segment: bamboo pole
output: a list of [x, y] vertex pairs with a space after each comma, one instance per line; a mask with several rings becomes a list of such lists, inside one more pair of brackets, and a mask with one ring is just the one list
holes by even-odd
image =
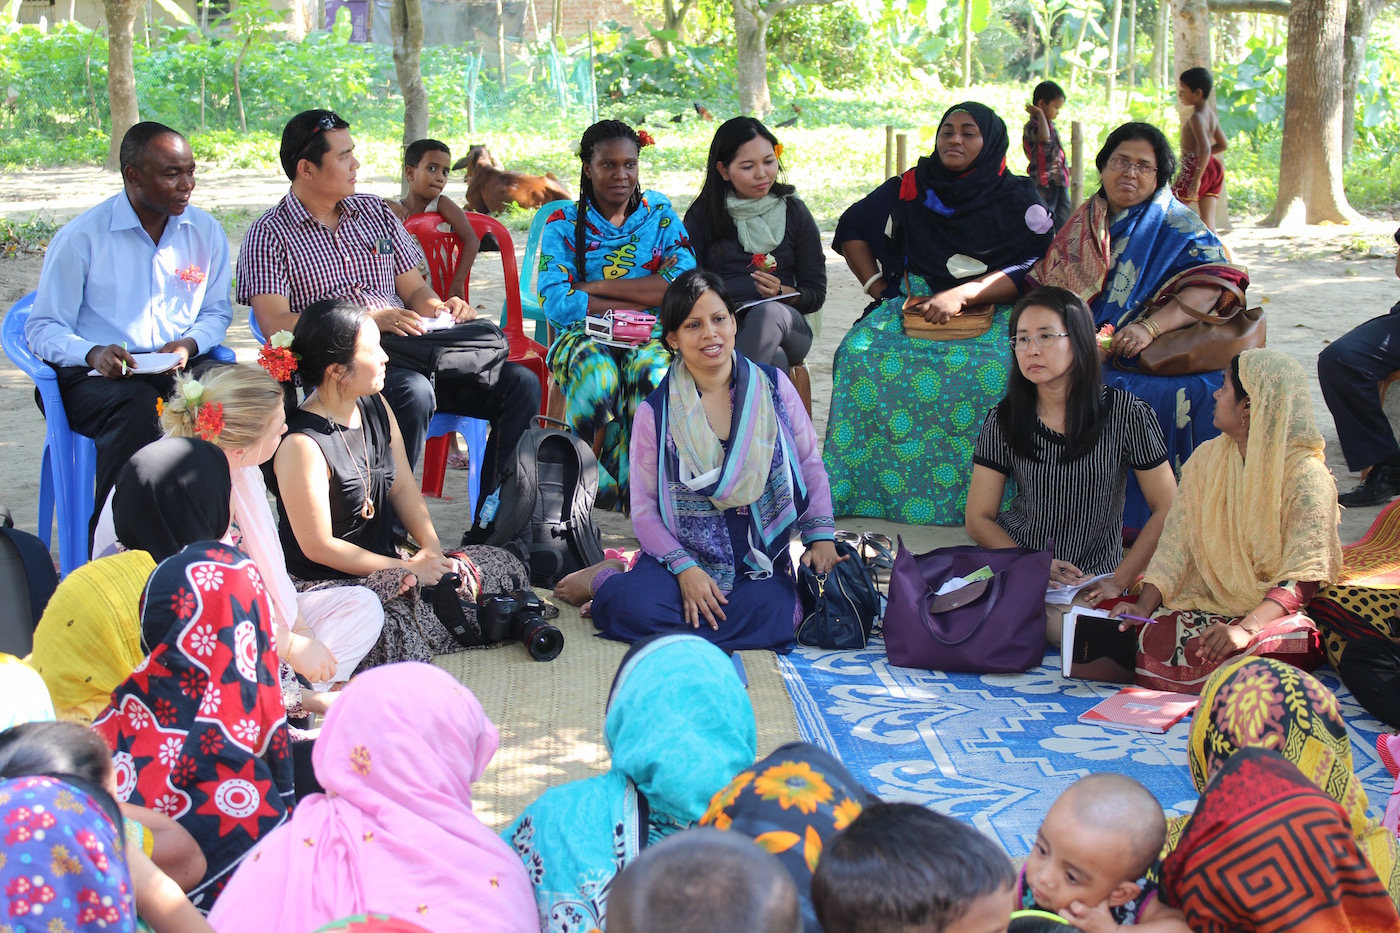
[[887, 179], [894, 175], [894, 146], [895, 128], [891, 125], [885, 125], [885, 153], [884, 176]]
[[1084, 165], [1083, 161], [1084, 139], [1083, 124], [1079, 121], [1073, 121], [1071, 126], [1072, 138], [1071, 187], [1071, 198], [1072, 208], [1077, 208], [1083, 200], [1084, 180]]
[[899, 133], [896, 137], [896, 148], [897, 170], [900, 175], [903, 175], [908, 166], [907, 157], [907, 149], [908, 137], [907, 133]]

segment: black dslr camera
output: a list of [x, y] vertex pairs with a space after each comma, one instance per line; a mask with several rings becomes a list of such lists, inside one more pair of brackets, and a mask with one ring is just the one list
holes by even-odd
[[560, 630], [546, 621], [543, 614], [548, 607], [536, 594], [525, 588], [509, 594], [484, 597], [477, 605], [477, 620], [486, 644], [495, 644], [508, 640], [519, 640], [535, 661], [551, 661], [562, 652], [564, 637]]

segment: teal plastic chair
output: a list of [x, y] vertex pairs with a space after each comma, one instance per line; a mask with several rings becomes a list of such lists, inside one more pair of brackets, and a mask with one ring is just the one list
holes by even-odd
[[[557, 200], [543, 205], [536, 213], [532, 221], [519, 267], [519, 292], [523, 319], [535, 321], [535, 341], [547, 347], [549, 343], [548, 326], [535, 283], [538, 270], [542, 236], [548, 218], [555, 210], [577, 202], [566, 200]], [[507, 306], [503, 304], [500, 324], [503, 328], [507, 322]]]

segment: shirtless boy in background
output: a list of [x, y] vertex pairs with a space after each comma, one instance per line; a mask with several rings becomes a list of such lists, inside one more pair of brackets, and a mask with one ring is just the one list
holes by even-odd
[[1212, 75], [1205, 67], [1187, 69], [1179, 78], [1178, 99], [1194, 111], [1182, 122], [1180, 135], [1181, 169], [1173, 191], [1177, 198], [1193, 208], [1213, 232], [1216, 228], [1216, 206], [1223, 189], [1223, 166], [1216, 156], [1229, 148], [1210, 98], [1213, 85]]

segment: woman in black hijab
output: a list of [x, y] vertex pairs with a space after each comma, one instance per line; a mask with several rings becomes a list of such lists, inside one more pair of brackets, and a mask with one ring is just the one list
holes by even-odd
[[215, 541], [224, 537], [230, 525], [231, 479], [227, 457], [216, 445], [197, 438], [162, 438], [139, 450], [122, 469], [115, 484], [112, 507], [114, 526], [118, 540], [129, 550], [146, 550], [157, 564], [179, 552], [185, 545], [198, 541]]
[[[1006, 327], [1009, 306], [999, 307], [982, 335], [946, 340], [936, 330], [975, 308], [1014, 300], [1024, 275], [1052, 241], [1053, 220], [1029, 178], [1013, 174], [1006, 166], [1008, 139], [1005, 123], [985, 105], [968, 101], [949, 108], [940, 121], [935, 150], [898, 178], [893, 178], [842, 215], [833, 244], [871, 295], [881, 299], [845, 337], [834, 359], [834, 390], [824, 449], [836, 515], [875, 517], [910, 524], [962, 524], [973, 445], [985, 414], [1002, 396], [1013, 357]], [[906, 318], [921, 338], [906, 334]]]

